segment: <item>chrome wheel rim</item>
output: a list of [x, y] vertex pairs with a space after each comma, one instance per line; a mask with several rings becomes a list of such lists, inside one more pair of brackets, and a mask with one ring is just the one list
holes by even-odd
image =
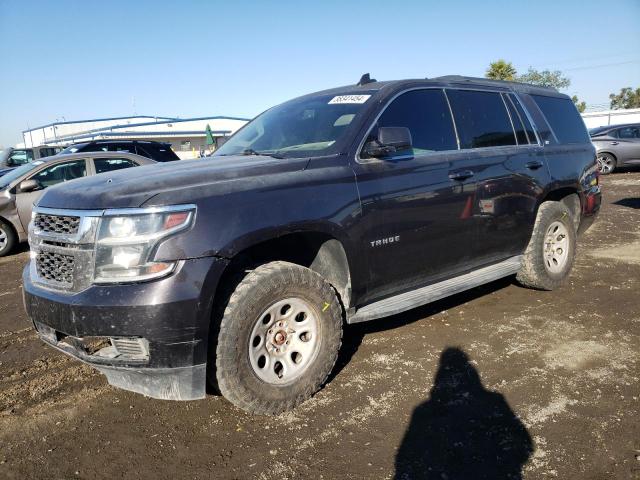
[[567, 227], [562, 223], [558, 221], [554, 221], [548, 228], [545, 236], [544, 251], [545, 266], [548, 271], [554, 273], [558, 273], [562, 271], [566, 264], [569, 257], [569, 237]]
[[319, 317], [315, 309], [307, 302], [299, 298], [287, 298], [271, 305], [258, 317], [253, 327], [249, 341], [249, 358], [252, 369], [259, 379], [269, 384], [276, 385], [285, 385], [291, 383], [301, 376], [316, 359], [320, 343], [319, 339], [320, 331]]
[[8, 241], [8, 237], [6, 232], [1, 226], [0, 228], [0, 251], [4, 250], [6, 248]]
[[614, 166], [614, 162], [612, 158], [608, 156], [598, 156], [597, 159], [598, 165], [601, 173], [607, 174], [612, 172], [611, 171], [613, 170]]

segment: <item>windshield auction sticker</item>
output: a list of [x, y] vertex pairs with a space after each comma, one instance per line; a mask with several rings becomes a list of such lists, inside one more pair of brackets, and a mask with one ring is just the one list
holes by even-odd
[[339, 95], [341, 96], [336, 96], [329, 101], [328, 104], [362, 104], [366, 102], [372, 95]]

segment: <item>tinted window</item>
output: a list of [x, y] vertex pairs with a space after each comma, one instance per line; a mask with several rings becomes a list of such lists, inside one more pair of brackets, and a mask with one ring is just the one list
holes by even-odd
[[537, 144], [538, 142], [531, 123], [522, 106], [519, 100], [512, 94], [507, 95], [515, 107], [520, 119], [524, 125], [526, 134], [530, 144]]
[[572, 101], [568, 98], [554, 97], [550, 97], [538, 95], [531, 95], [542, 112], [554, 133], [560, 143], [582, 143], [590, 141], [584, 123]]
[[627, 127], [617, 130], [617, 137], [621, 139], [635, 139], [640, 138], [640, 128], [636, 127]]
[[38, 181], [40, 185], [44, 188], [63, 182], [86, 176], [86, 164], [84, 160], [78, 160], [54, 165], [43, 170], [35, 174], [30, 178]]
[[402, 94], [391, 103], [380, 117], [377, 124], [378, 127], [406, 127], [411, 131], [414, 154], [418, 154], [434, 151], [453, 150], [457, 149], [457, 143], [449, 108], [442, 90], [417, 90]]
[[96, 174], [98, 174], [118, 170], [133, 167], [138, 165], [131, 160], [127, 159], [119, 158], [95, 158], [94, 163]]
[[446, 90], [450, 101], [459, 135], [461, 148], [473, 148], [516, 145], [516, 138], [506, 108], [500, 94], [491, 92], [452, 90]]
[[154, 160], [164, 162], [168, 161], [179, 160], [179, 158], [171, 148], [162, 144], [144, 144], [144, 146], [138, 145], [136, 147], [138, 154]]

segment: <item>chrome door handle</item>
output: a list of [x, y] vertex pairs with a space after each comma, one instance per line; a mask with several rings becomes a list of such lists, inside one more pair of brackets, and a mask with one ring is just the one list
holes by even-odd
[[465, 170], [463, 171], [449, 173], [449, 177], [451, 180], [460, 181], [464, 180], [473, 176], [474, 172], [470, 170]]

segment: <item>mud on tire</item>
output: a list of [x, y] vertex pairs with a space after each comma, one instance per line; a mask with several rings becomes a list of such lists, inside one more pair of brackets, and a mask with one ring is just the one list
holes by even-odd
[[553, 290], [559, 287], [569, 275], [574, 261], [576, 249], [576, 223], [569, 207], [563, 202], [548, 201], [542, 203], [539, 207], [531, 238], [523, 256], [522, 266], [516, 277], [523, 286], [543, 290]]
[[[260, 414], [275, 414], [292, 409], [316, 393], [326, 380], [336, 361], [342, 338], [343, 310], [335, 291], [320, 275], [307, 268], [287, 262], [278, 261], [265, 264], [249, 272], [240, 282], [230, 296], [219, 326], [215, 359], [215, 374], [217, 386], [224, 397], [243, 410]], [[303, 370], [297, 370], [295, 348], [307, 353], [299, 357]], [[315, 329], [305, 328], [313, 318]], [[308, 334], [306, 345], [299, 342]], [[310, 350], [311, 340], [315, 342]]]

